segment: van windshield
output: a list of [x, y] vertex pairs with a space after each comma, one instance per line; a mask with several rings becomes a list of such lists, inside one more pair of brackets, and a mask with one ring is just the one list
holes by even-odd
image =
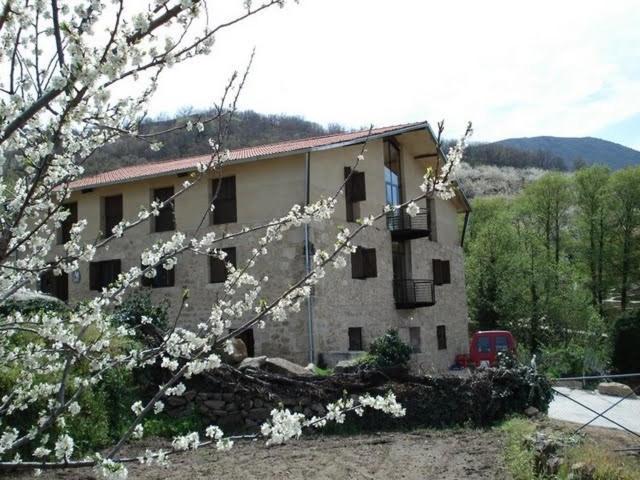
[[496, 351], [499, 352], [505, 352], [509, 349], [507, 337], [505, 336], [497, 336], [495, 339], [496, 347]]
[[478, 352], [481, 353], [488, 353], [491, 351], [490, 346], [490, 338], [485, 336], [483, 336], [478, 338]]

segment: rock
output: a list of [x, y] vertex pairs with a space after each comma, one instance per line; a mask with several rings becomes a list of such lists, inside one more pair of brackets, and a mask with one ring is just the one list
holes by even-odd
[[528, 417], [534, 417], [538, 415], [540, 413], [538, 409], [532, 406], [527, 407], [524, 412]]
[[269, 417], [270, 413], [269, 409], [265, 408], [252, 408], [248, 413], [249, 418], [255, 420], [263, 420]]
[[579, 462], [572, 465], [570, 469], [570, 473], [568, 478], [574, 480], [590, 480], [594, 478], [595, 468], [593, 465], [582, 462]]
[[268, 357], [265, 362], [265, 369], [271, 372], [275, 373], [292, 375], [297, 376], [310, 376], [313, 374], [303, 367], [299, 365], [282, 358], [274, 357]]
[[263, 405], [263, 401], [260, 399], [258, 398], [253, 400], [253, 406], [257, 408], [262, 407]]
[[215, 410], [224, 410], [225, 406], [225, 402], [220, 400], [206, 400], [205, 402], [204, 400], [204, 404], [208, 409]]
[[267, 356], [260, 356], [258, 357], [247, 357], [239, 364], [238, 369], [242, 370], [247, 369], [251, 369], [258, 370], [262, 368], [267, 360]]
[[561, 458], [557, 456], [552, 456], [547, 460], [545, 469], [547, 475], [556, 475], [559, 471], [562, 464], [563, 463]]
[[598, 392], [603, 395], [615, 396], [620, 397], [637, 398], [630, 387], [624, 384], [619, 383], [615, 382], [603, 382], [598, 385]]
[[183, 395], [186, 400], [191, 401], [195, 398], [197, 393], [193, 390], [188, 390], [190, 391], [185, 392], [185, 394]]
[[352, 373], [358, 371], [360, 366], [358, 359], [351, 359], [349, 360], [343, 360], [338, 362], [334, 368], [334, 373]]
[[165, 403], [170, 407], [178, 407], [183, 406], [187, 404], [187, 399], [181, 396], [170, 396], [165, 398]]
[[223, 393], [222, 396], [222, 400], [227, 401], [225, 402], [230, 402], [234, 401], [235, 397], [233, 393]]
[[231, 340], [232, 344], [233, 352], [228, 354], [225, 350], [222, 357], [224, 362], [234, 365], [239, 365], [242, 361], [248, 357], [248, 353], [247, 348], [244, 342], [239, 338], [234, 338]]

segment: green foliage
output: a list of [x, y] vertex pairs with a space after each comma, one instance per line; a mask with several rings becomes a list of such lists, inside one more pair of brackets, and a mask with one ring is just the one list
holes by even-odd
[[19, 312], [26, 316], [33, 315], [44, 311], [55, 312], [61, 314], [65, 314], [69, 312], [69, 307], [63, 302], [53, 297], [42, 294], [39, 294], [21, 299], [16, 298], [7, 300], [0, 305], [0, 318], [9, 315], [15, 312]]
[[613, 331], [613, 352], [612, 363], [617, 372], [624, 373], [635, 373], [640, 372], [640, 334], [640, 310], [635, 310], [620, 317], [616, 322]]
[[573, 376], [598, 375], [607, 370], [609, 359], [608, 344], [601, 339], [592, 336], [592, 342], [571, 341], [564, 345], [548, 346], [543, 348], [541, 352], [540, 368], [548, 375], [553, 378]]
[[400, 338], [397, 330], [391, 329], [382, 336], [377, 338], [371, 343], [369, 351], [369, 364], [373, 366], [381, 368], [398, 366], [407, 367], [412, 352], [411, 347], [404, 343]]
[[538, 478], [535, 472], [535, 455], [533, 450], [526, 448], [526, 440], [532, 436], [536, 431], [536, 427], [534, 423], [522, 418], [516, 417], [505, 422], [499, 429], [504, 436], [504, 454], [506, 466], [514, 480], [534, 480]]
[[168, 318], [168, 310], [169, 306], [168, 301], [164, 300], [158, 303], [152, 301], [150, 292], [146, 290], [138, 290], [132, 292], [125, 298], [121, 304], [114, 309], [113, 316], [114, 322], [127, 325], [131, 327], [137, 327], [141, 325], [142, 316], [146, 316], [152, 320], [152, 324], [161, 329], [166, 329]]
[[194, 411], [192, 411], [179, 417], [173, 417], [164, 413], [151, 417], [147, 417], [143, 422], [145, 435], [169, 438], [195, 431], [202, 431], [206, 426], [201, 416]]

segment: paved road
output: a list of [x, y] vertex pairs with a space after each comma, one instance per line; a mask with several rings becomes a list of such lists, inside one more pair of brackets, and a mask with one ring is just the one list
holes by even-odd
[[[556, 393], [548, 412], [549, 417], [570, 422], [584, 424], [596, 416], [593, 412]], [[640, 399], [626, 399], [604, 415], [635, 432], [640, 433]], [[561, 387], [555, 387], [561, 392], [588, 406], [597, 412], [602, 412], [618, 401], [620, 397], [601, 395], [596, 392], [577, 390]], [[620, 429], [618, 426], [600, 417], [590, 425]]]

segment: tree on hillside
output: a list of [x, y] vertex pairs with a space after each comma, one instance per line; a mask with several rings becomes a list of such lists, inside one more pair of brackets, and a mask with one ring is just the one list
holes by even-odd
[[549, 173], [525, 187], [523, 201], [528, 202], [526, 209], [533, 222], [532, 226], [542, 236], [549, 258], [553, 257], [557, 265], [559, 263], [562, 246], [562, 237], [568, 226], [568, 211], [572, 204], [572, 191], [570, 178], [564, 174], [554, 173]]
[[[450, 199], [456, 194], [451, 180], [462, 157], [471, 125], [450, 153], [437, 174], [426, 172], [418, 195], [361, 220], [355, 229], [341, 228], [330, 251], [316, 250], [308, 270], [274, 298], [262, 299], [262, 285], [269, 280], [256, 272], [255, 262], [271, 252], [289, 229], [330, 219], [349, 176], [332, 194], [307, 205], [293, 205], [271, 221], [248, 228], [229, 229], [222, 238], [212, 231], [195, 233], [191, 239], [178, 230], [139, 253], [141, 264], [119, 274], [117, 280], [97, 293], [95, 297], [63, 312], [47, 308], [0, 315], [0, 370], [3, 393], [0, 397], [0, 469], [74, 468], [94, 467], [102, 478], [123, 480], [128, 474], [124, 463], [163, 464], [169, 456], [207, 445], [225, 452], [233, 443], [216, 425], [175, 437], [169, 450], [146, 451], [141, 459], [122, 455], [127, 440], [144, 437], [143, 419], [161, 412], [166, 398], [183, 395], [185, 378], [220, 368], [220, 352], [231, 345], [232, 338], [252, 328], [285, 321], [290, 313], [298, 312], [328, 268], [344, 268], [358, 233], [386, 219], [388, 212], [401, 209], [414, 216], [419, 210], [417, 202], [433, 197]], [[247, 73], [232, 73], [212, 116], [171, 126], [169, 130], [204, 131], [207, 124], [216, 123], [215, 137], [205, 139], [209, 154], [171, 197], [142, 206], [134, 217], [123, 220], [99, 238], [84, 238], [87, 219], [70, 220], [71, 212], [63, 205], [70, 195], [70, 184], [82, 174], [86, 163], [95, 151], [123, 136], [143, 141], [153, 150], [162, 149], [157, 132], [147, 133], [139, 125], [164, 69], [209, 53], [216, 34], [272, 6], [283, 6], [283, 0], [267, 0], [261, 5], [245, 0], [237, 16], [224, 18], [211, 0], [150, 0], [146, 1], [76, 0], [72, 6], [58, 1], [6, 0], [0, 7], [0, 79], [0, 162], [10, 157], [24, 173], [10, 183], [3, 174], [0, 184], [0, 308], [9, 304], [16, 294], [30, 293], [41, 274], [58, 276], [72, 273], [135, 228], [154, 219], [179, 196], [199, 182], [210, 180], [230, 159], [225, 143]], [[160, 268], [171, 270], [186, 255], [196, 255], [206, 262], [211, 258], [223, 261], [228, 274], [218, 298], [212, 299], [210, 314], [194, 331], [178, 328], [182, 307], [155, 347], [133, 343], [136, 329], [112, 323], [112, 308], [143, 280], [154, 278]], [[84, 397], [117, 368], [129, 370], [150, 365], [158, 366], [166, 379], [149, 398], [142, 398], [129, 405], [130, 417], [116, 443], [104, 451], [79, 452], [70, 427], [82, 414]], [[404, 411], [392, 395], [341, 400], [331, 405], [327, 417], [312, 419], [285, 409], [274, 409], [258, 435], [274, 445], [300, 435], [303, 428], [320, 426], [331, 420], [342, 421], [346, 412], [369, 407], [400, 417]], [[254, 239], [247, 261], [233, 266], [221, 247], [227, 238]], [[53, 256], [57, 230], [65, 223], [70, 236]], [[353, 172], [366, 153], [366, 141], [351, 163]], [[207, 217], [216, 199], [216, 193], [201, 214]], [[242, 325], [232, 333], [228, 332], [233, 319]], [[177, 300], [185, 307], [188, 291]]]
[[607, 167], [599, 166], [581, 168], [575, 174], [575, 201], [577, 209], [578, 248], [581, 257], [589, 272], [589, 286], [592, 296], [592, 301], [598, 308], [601, 315], [603, 312], [603, 303], [607, 285], [605, 269], [609, 267], [610, 250], [607, 246], [610, 234], [610, 216], [607, 193], [610, 171]]
[[621, 310], [626, 310], [628, 303], [628, 293], [632, 281], [640, 280], [640, 275], [638, 271], [639, 252], [640, 208], [640, 167], [628, 167], [612, 174], [608, 186], [608, 193], [610, 200], [610, 214], [613, 221], [612, 235], [614, 240], [615, 250], [614, 264], [619, 275], [620, 301]]

